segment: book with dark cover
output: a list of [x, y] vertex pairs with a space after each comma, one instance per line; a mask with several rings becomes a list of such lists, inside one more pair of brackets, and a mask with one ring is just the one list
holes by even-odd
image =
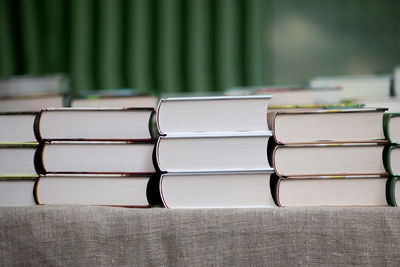
[[149, 207], [152, 205], [160, 205], [158, 190], [154, 187], [159, 180], [159, 174], [135, 174], [131, 175], [109, 174], [58, 174], [56, 175], [49, 175], [41, 176], [36, 180], [34, 195], [35, 201], [38, 205], [55, 204], [101, 205], [106, 206], [131, 207]]
[[383, 128], [386, 139], [391, 143], [400, 143], [400, 113], [385, 113], [383, 116]]
[[66, 142], [46, 142], [41, 144], [35, 154], [35, 166], [38, 173], [43, 174], [137, 174], [141, 174], [150, 175], [156, 172], [152, 159], [152, 155], [155, 144], [154, 140], [144, 142], [134, 141], [126, 142]]
[[151, 140], [155, 137], [152, 130], [153, 126], [152, 119], [155, 112], [153, 108], [61, 108], [57, 109], [46, 109], [41, 111], [35, 120], [34, 131], [37, 139], [43, 141], [120, 141], [143, 140]]

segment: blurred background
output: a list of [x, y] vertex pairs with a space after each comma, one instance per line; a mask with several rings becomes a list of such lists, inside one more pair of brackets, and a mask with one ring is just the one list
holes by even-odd
[[258, 86], [276, 84], [303, 84], [314, 76], [348, 75], [391, 73], [400, 62], [400, 0], [339, 0], [331, 1], [307, 0], [78, 0], [0, 0], [0, 78], [4, 79], [13, 75], [63, 73], [70, 77], [71, 92], [117, 88], [133, 88], [142, 93], [159, 94], [173, 92], [215, 92], [238, 86]]

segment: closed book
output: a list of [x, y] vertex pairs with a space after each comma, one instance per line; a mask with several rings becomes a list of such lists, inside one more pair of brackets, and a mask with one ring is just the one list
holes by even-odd
[[56, 142], [42, 143], [35, 155], [35, 166], [39, 174], [56, 173], [68, 173], [73, 174], [86, 173], [131, 174], [151, 174], [156, 173], [152, 159], [153, 150], [155, 145], [153, 141], [145, 142], [93, 142]]
[[89, 175], [80, 175], [47, 175], [39, 177], [36, 183], [34, 196], [36, 203], [41, 205], [52, 204], [68, 204], [91, 205], [99, 205], [129, 207], [149, 207], [152, 203], [152, 198], [151, 179], [159, 180], [156, 175], [140, 175], [128, 176], [107, 174]]
[[400, 202], [400, 183], [398, 183], [399, 177], [400, 176], [393, 176], [388, 179], [386, 190], [388, 204], [393, 206], [397, 207]]
[[29, 96], [7, 97], [0, 97], [0, 112], [31, 112], [33, 111], [38, 112], [43, 109], [50, 108], [59, 108], [63, 107], [63, 96], [56, 94], [52, 94], [50, 95], [39, 95]]
[[276, 206], [273, 200], [270, 189], [270, 177], [273, 172], [238, 172], [226, 173], [220, 172], [198, 173], [172, 173], [162, 174], [159, 187], [162, 201], [165, 207], [173, 209], [198, 208], [246, 208], [272, 207]]
[[388, 173], [393, 176], [397, 176], [400, 175], [400, 145], [387, 145], [384, 150], [383, 153], [383, 160], [385, 168]]
[[35, 176], [36, 172], [34, 164], [34, 157], [36, 150], [38, 146], [38, 143], [2, 143], [0, 146], [0, 176]]
[[158, 130], [161, 135], [187, 135], [194, 134], [199, 135], [203, 134], [236, 133], [260, 132], [262, 133], [269, 132], [268, 126], [266, 120], [267, 107], [270, 100], [270, 96], [221, 96], [219, 97], [203, 97], [181, 98], [172, 98], [162, 99], [158, 105], [157, 118], [157, 124]]
[[1, 127], [0, 136], [0, 143], [27, 143], [36, 142], [36, 136], [35, 138], [33, 127], [36, 115], [39, 113], [35, 112], [10, 112], [6, 113], [2, 112], [4, 113], [0, 113], [0, 123]]
[[113, 96], [101, 95], [89, 95], [85, 97], [77, 98], [72, 99], [71, 103], [71, 107], [79, 107], [86, 108], [90, 107], [97, 108], [116, 108], [133, 107], [137, 108], [142, 107], [150, 107], [154, 108], [157, 104], [157, 98], [153, 96], [121, 96], [117, 95]]
[[385, 136], [387, 140], [391, 143], [400, 143], [400, 113], [385, 113], [383, 117], [383, 127]]
[[152, 116], [154, 112], [154, 108], [62, 108], [60, 109], [45, 109], [40, 112], [35, 123], [35, 134], [38, 140], [51, 141], [63, 141], [70, 140], [75, 141], [79, 140], [94, 141], [148, 140], [152, 140]]
[[275, 141], [280, 144], [322, 143], [354, 143], [358, 142], [362, 143], [373, 142], [387, 142], [384, 132], [383, 126], [383, 114], [386, 109], [382, 108], [378, 109], [374, 108], [350, 109], [322, 109], [310, 111], [298, 110], [298, 109], [276, 112], [272, 110], [268, 112], [268, 119], [269, 127], [272, 129]]
[[325, 144], [284, 146], [280, 145], [276, 146], [271, 150], [269, 160], [275, 171], [278, 176], [311, 176], [330, 175], [334, 176], [349, 175], [375, 175], [388, 174], [385, 168], [383, 158], [384, 150], [385, 146], [381, 144], [373, 143], [369, 144]]
[[188, 172], [221, 171], [270, 170], [271, 166], [269, 165], [267, 155], [269, 134], [249, 135], [214, 135], [189, 136], [161, 136], [158, 140], [155, 152], [155, 161], [159, 169], [163, 172]]
[[31, 176], [2, 176], [0, 179], [0, 206], [26, 206], [35, 205], [34, 196], [34, 186], [37, 176], [33, 175]]
[[292, 85], [280, 85], [282, 86], [252, 87], [238, 87], [229, 89], [225, 94], [230, 95], [271, 95], [272, 97], [269, 107], [271, 109], [278, 108], [283, 106], [302, 105], [336, 104], [340, 102], [340, 87], [327, 87], [313, 88], [304, 86]]
[[386, 195], [387, 177], [373, 176], [333, 177], [315, 177], [293, 178], [280, 178], [275, 175], [271, 179], [271, 188], [275, 202], [278, 206], [285, 207], [314, 206], [387, 206]]

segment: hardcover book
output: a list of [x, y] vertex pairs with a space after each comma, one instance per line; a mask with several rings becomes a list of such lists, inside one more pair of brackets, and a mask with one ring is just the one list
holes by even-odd
[[270, 150], [269, 158], [270, 162], [278, 176], [312, 176], [329, 175], [333, 176], [354, 175], [381, 175], [388, 174], [385, 168], [383, 159], [382, 158], [385, 146], [380, 144], [374, 143], [368, 144], [329, 144], [301, 145], [283, 146], [279, 145]]
[[272, 109], [284, 106], [309, 105], [332, 104], [338, 104], [340, 101], [340, 92], [341, 88], [337, 87], [327, 87], [313, 88], [304, 86], [292, 85], [283, 85], [281, 86], [253, 87], [239, 87], [230, 89], [224, 94], [231, 95], [271, 95], [272, 97], [270, 103], [269, 108]]
[[269, 126], [272, 130], [275, 141], [280, 144], [322, 143], [354, 143], [387, 142], [382, 125], [383, 125], [383, 116], [386, 109], [366, 108], [361, 109], [326, 109], [322, 110], [306, 111], [294, 109], [283, 112], [278, 112], [268, 111], [268, 120]]
[[155, 157], [159, 169], [164, 172], [190, 172], [221, 171], [270, 170], [271, 168], [268, 162], [267, 152], [270, 135], [266, 134], [254, 135], [221, 135], [212, 136], [172, 136], [160, 137], [157, 143]]
[[271, 188], [275, 202], [278, 206], [285, 207], [312, 206], [387, 206], [386, 195], [386, 188], [387, 178], [378, 176], [331, 177], [315, 177], [293, 178], [280, 178], [272, 174], [271, 183]]
[[157, 114], [157, 127], [161, 135], [191, 135], [212, 134], [216, 135], [220, 133], [250, 133], [255, 132], [262, 133], [269, 132], [266, 120], [267, 107], [270, 100], [270, 96], [222, 96], [220, 97], [203, 97], [181, 98], [172, 98], [162, 99], [159, 104]]
[[383, 152], [383, 160], [386, 171], [391, 175], [396, 176], [400, 175], [400, 145], [389, 145], [387, 146], [386, 146]]
[[36, 180], [37, 176], [29, 176], [25, 177], [21, 176], [14, 176], [4, 177], [4, 176], [0, 178], [0, 206], [26, 206], [35, 205], [34, 197], [33, 196], [35, 180]]
[[154, 113], [154, 108], [64, 108], [60, 109], [46, 109], [41, 111], [35, 122], [35, 134], [38, 140], [51, 141], [64, 141], [68, 140], [75, 141], [79, 140], [94, 141], [118, 141], [141, 140], [150, 140], [153, 138], [152, 133], [152, 117]]
[[400, 143], [400, 113], [385, 113], [383, 117], [383, 127], [385, 136], [387, 140], [391, 143]]
[[36, 172], [33, 159], [34, 159], [34, 155], [38, 146], [38, 143], [10, 143], [8, 144], [4, 143], [0, 145], [0, 177], [2, 176], [6, 177], [13, 176], [36, 176]]
[[276, 206], [272, 198], [270, 190], [270, 177], [272, 172], [241, 172], [225, 173], [218, 172], [214, 173], [174, 173], [162, 174], [160, 184], [160, 192], [163, 203], [165, 207], [174, 209], [175, 208], [247, 208], [274, 207]]
[[6, 113], [0, 113], [0, 123], [1, 127], [0, 136], [0, 143], [27, 143], [36, 142], [36, 138], [34, 134], [33, 127], [36, 115], [39, 114], [36, 112], [10, 112]]
[[0, 98], [0, 112], [30, 112], [34, 111], [38, 112], [43, 109], [48, 108], [59, 108], [63, 107], [63, 95], [36, 95], [34, 96], [26, 96], [10, 97], [6, 97]]
[[150, 181], [153, 179], [159, 180], [156, 175], [143, 175], [127, 176], [107, 174], [89, 175], [80, 175], [48, 175], [39, 177], [36, 183], [34, 196], [36, 203], [40, 205], [47, 204], [68, 204], [91, 205], [121, 206], [126, 207], [149, 207], [152, 203], [153, 194], [154, 194]]
[[56, 173], [72, 174], [87, 173], [98, 174], [102, 173], [109, 174], [151, 174], [156, 173], [152, 159], [153, 150], [155, 145], [153, 140], [146, 142], [56, 142], [42, 143], [35, 155], [35, 166], [39, 174]]

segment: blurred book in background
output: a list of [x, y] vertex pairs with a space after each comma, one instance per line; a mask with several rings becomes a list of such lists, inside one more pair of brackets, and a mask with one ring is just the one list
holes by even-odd
[[45, 74], [47, 75], [29, 76], [13, 76], [7, 79], [0, 81], [0, 112], [27, 111], [38, 111], [42, 109], [51, 107], [53, 108], [62, 107], [64, 103], [64, 99], [63, 95], [67, 94], [69, 89], [69, 82], [66, 76], [59, 74]]
[[71, 107], [82, 107], [105, 108], [112, 108], [135, 107], [156, 107], [158, 100], [158, 98], [154, 96], [140, 94], [133, 89], [109, 89], [111, 90], [88, 91], [82, 93], [76, 97], [72, 98], [71, 103]]
[[325, 87], [339, 87], [343, 89], [340, 92], [340, 98], [345, 99], [351, 98], [368, 97], [387, 97], [392, 95], [392, 74], [383, 74], [379, 75], [362, 75], [342, 76], [338, 76], [316, 77], [311, 79], [309, 83], [310, 87], [314, 88]]
[[227, 95], [273, 95], [269, 107], [270, 109], [291, 107], [296, 108], [297, 106], [320, 105], [334, 105], [340, 103], [340, 88], [336, 87], [329, 87], [313, 88], [291, 85], [286, 86], [257, 87], [241, 87], [229, 89], [224, 93]]

